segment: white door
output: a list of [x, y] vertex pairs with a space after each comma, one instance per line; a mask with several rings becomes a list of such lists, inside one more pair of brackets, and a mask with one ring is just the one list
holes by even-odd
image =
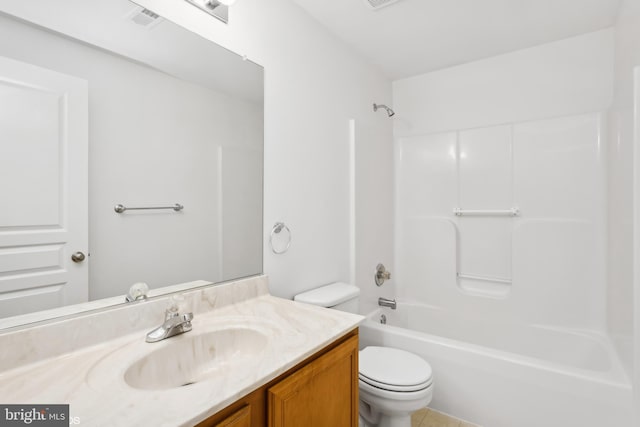
[[[0, 318], [88, 301], [88, 250], [87, 173], [88, 111], [87, 82], [81, 79], [6, 58], [0, 57]], [[86, 256], [84, 261], [73, 262], [70, 257], [77, 252]]]

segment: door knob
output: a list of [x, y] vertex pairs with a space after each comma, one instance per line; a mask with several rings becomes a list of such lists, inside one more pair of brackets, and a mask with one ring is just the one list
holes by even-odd
[[85, 254], [82, 252], [78, 251], [78, 252], [73, 253], [71, 257], [72, 261], [76, 263], [79, 263], [85, 260]]

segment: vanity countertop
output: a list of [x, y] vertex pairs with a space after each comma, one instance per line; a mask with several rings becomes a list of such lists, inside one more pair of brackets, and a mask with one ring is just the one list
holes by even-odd
[[[238, 299], [206, 312], [196, 313], [192, 331], [152, 344], [144, 342], [147, 330], [140, 330], [103, 343], [89, 346], [0, 372], [0, 404], [70, 404], [70, 417], [75, 417], [81, 426], [190, 426], [207, 418], [252, 391], [260, 387], [355, 328], [363, 320], [362, 316], [303, 304], [271, 296], [265, 290], [242, 300]], [[150, 353], [180, 342], [188, 343], [191, 336], [221, 329], [229, 330], [231, 343], [234, 338], [232, 334], [241, 329], [257, 331], [267, 338], [260, 348], [261, 355], [240, 368], [220, 367], [213, 374], [193, 384], [157, 390], [134, 388], [125, 382], [125, 374], [131, 365]], [[243, 354], [232, 355], [241, 359]]]

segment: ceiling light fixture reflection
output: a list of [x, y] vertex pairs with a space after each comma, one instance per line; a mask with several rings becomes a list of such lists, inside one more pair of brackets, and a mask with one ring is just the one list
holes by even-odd
[[229, 7], [236, 1], [234, 0], [185, 0], [189, 3], [195, 6], [213, 16], [217, 19], [225, 23], [229, 22], [228, 11]]

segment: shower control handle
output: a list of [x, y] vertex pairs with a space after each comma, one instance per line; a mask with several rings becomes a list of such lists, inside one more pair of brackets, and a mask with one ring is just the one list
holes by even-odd
[[377, 265], [375, 274], [374, 279], [377, 286], [382, 286], [386, 280], [390, 280], [391, 276], [391, 272], [387, 271], [384, 265], [380, 263], [380, 264]]

